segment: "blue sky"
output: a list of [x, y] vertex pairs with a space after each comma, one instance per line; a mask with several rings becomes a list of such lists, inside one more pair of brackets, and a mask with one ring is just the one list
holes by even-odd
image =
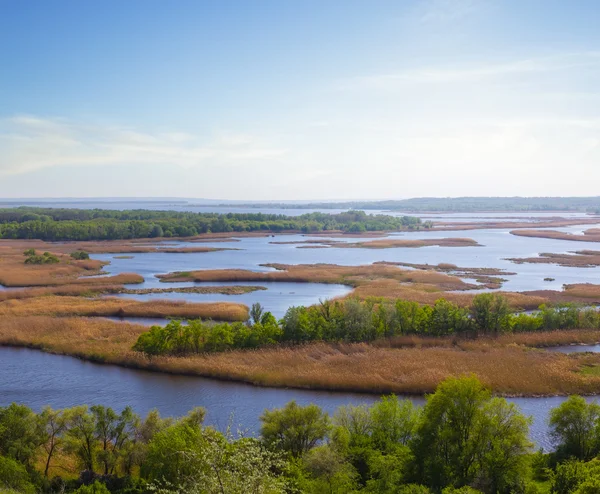
[[171, 196], [253, 200], [371, 198], [477, 195], [597, 195], [600, 170], [600, 3], [596, 1], [470, 0], [175, 1], [134, 0], [0, 0], [0, 197]]

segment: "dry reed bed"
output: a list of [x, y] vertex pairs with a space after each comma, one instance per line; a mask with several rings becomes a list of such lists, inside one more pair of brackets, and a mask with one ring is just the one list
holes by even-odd
[[[0, 253], [19, 254], [23, 251], [32, 248], [41, 251], [50, 251], [57, 254], [69, 254], [74, 251], [83, 251], [94, 254], [145, 253], [155, 252], [176, 253], [201, 253], [225, 250], [234, 250], [230, 248], [210, 247], [201, 246], [187, 247], [169, 247], [167, 243], [160, 244], [161, 240], [166, 242], [178, 239], [168, 238], [170, 239], [145, 239], [94, 241], [64, 241], [50, 242], [39, 240], [0, 240]], [[227, 241], [227, 239], [215, 239], [215, 241]], [[200, 240], [192, 237], [193, 242]], [[211, 241], [208, 237], [205, 241]]]
[[509, 232], [513, 235], [519, 236], [552, 239], [586, 242], [600, 242], [600, 232], [596, 229], [590, 229], [581, 234], [575, 234], [557, 231], [555, 230], [542, 230], [527, 229], [523, 230], [516, 230]]
[[130, 349], [137, 337], [148, 328], [139, 325], [81, 318], [5, 317], [0, 325], [0, 344], [26, 346], [113, 364], [172, 373], [194, 375], [241, 381], [259, 385], [381, 393], [430, 393], [446, 377], [474, 373], [497, 393], [507, 395], [547, 395], [581, 393], [586, 394], [597, 393], [600, 388], [600, 377], [579, 373], [582, 366], [600, 365], [600, 355], [590, 354], [567, 355], [526, 348], [491, 340], [462, 341], [455, 345], [448, 339], [440, 339], [438, 347], [428, 338], [420, 345], [417, 340], [411, 347], [397, 348], [364, 344], [333, 344], [317, 343], [291, 348], [283, 347], [185, 357], [157, 357], [150, 359]]
[[509, 345], [514, 344], [540, 348], [580, 344], [583, 345], [591, 345], [600, 342], [600, 331], [593, 329], [583, 329], [579, 330], [566, 330], [542, 331], [501, 335], [495, 340], [497, 344], [504, 345]]
[[518, 264], [528, 263], [537, 264], [556, 264], [567, 267], [591, 267], [600, 266], [600, 251], [582, 250], [567, 254], [541, 253], [538, 257], [518, 258], [509, 258], [508, 260]]
[[6, 300], [0, 303], [0, 317], [18, 316], [20, 317], [42, 315], [61, 317], [72, 316], [107, 316], [163, 318], [171, 317], [180, 318], [198, 318], [229, 321], [245, 321], [248, 317], [248, 309], [245, 305], [227, 302], [207, 303], [190, 303], [183, 301], [159, 300], [143, 301], [115, 298], [89, 299], [75, 296], [57, 296], [49, 295], [44, 297]]
[[458, 277], [462, 279], [473, 279], [480, 283], [482, 288], [497, 289], [501, 288], [502, 283], [507, 280], [499, 276], [509, 276], [516, 275], [516, 273], [497, 268], [481, 268], [459, 267], [453, 264], [447, 263], [440, 263], [436, 265], [411, 263], [405, 262], [396, 262], [380, 261], [373, 264], [390, 265], [415, 269], [426, 271], [432, 271], [439, 272]]
[[[433, 231], [459, 231], [468, 230], [491, 229], [531, 229], [533, 223], [521, 221], [500, 221], [478, 222], [466, 222], [462, 223], [454, 222], [441, 222], [435, 222]], [[599, 224], [599, 217], [586, 219], [580, 218], [565, 219], [567, 218], [557, 218], [546, 221], [539, 221], [534, 224], [536, 228], [558, 228], [578, 225]]]
[[377, 280], [387, 280], [399, 283], [419, 283], [425, 285], [431, 285], [431, 290], [465, 290], [475, 287], [464, 282], [457, 277], [441, 273], [423, 271], [403, 270], [394, 266], [377, 264], [358, 266], [342, 266], [330, 264], [295, 265], [273, 264], [265, 264], [266, 267], [272, 267], [276, 271], [260, 272], [238, 269], [200, 270], [196, 271], [171, 273], [157, 276], [164, 282], [194, 281], [203, 282], [229, 281], [234, 282], [248, 281], [253, 282], [307, 282], [337, 284], [343, 284], [355, 287], [371, 283]]
[[331, 244], [332, 247], [341, 248], [363, 248], [376, 249], [399, 248], [418, 248], [430, 246], [449, 247], [466, 247], [481, 246], [478, 242], [469, 238], [453, 238], [431, 239], [401, 239], [388, 238], [384, 239], [376, 240], [365, 242], [350, 243], [342, 242], [338, 242]]

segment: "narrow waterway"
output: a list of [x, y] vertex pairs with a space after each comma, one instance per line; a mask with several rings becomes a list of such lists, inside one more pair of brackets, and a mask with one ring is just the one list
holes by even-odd
[[[289, 389], [262, 388], [250, 385], [189, 376], [176, 376], [91, 363], [70, 357], [47, 354], [36, 350], [12, 348], [0, 348], [0, 406], [5, 406], [13, 402], [23, 403], [37, 410], [47, 405], [58, 408], [80, 405], [102, 404], [119, 410], [130, 404], [142, 416], [155, 407], [163, 416], [182, 416], [195, 406], [207, 407], [207, 423], [223, 430], [229, 425], [255, 434], [259, 427], [259, 418], [264, 409], [284, 406], [289, 400], [295, 400], [300, 404], [316, 403], [328, 412], [333, 413], [337, 407], [348, 404], [373, 403], [378, 397], [374, 395]], [[564, 401], [564, 397], [514, 398], [510, 400], [518, 405], [525, 414], [532, 416], [531, 438], [537, 445], [546, 449], [551, 448], [546, 422], [549, 410]], [[406, 397], [420, 406], [425, 402], [424, 397]]]

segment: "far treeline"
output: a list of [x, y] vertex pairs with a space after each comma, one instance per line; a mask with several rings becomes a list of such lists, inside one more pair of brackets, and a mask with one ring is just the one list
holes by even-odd
[[15, 404], [0, 408], [0, 492], [12, 494], [55, 493], [100, 494], [237, 494], [244, 493], [285, 494], [376, 493], [387, 494], [546, 494], [594, 494], [600, 490], [600, 406], [575, 395], [550, 412], [549, 429], [556, 450], [551, 453], [535, 452], [528, 436], [531, 419], [524, 416], [515, 404], [493, 396], [474, 376], [443, 381], [421, 408], [408, 401], [390, 395], [369, 406], [341, 406], [331, 417], [314, 403], [303, 407], [292, 401], [282, 408], [263, 411], [259, 437], [235, 436], [204, 425], [205, 409], [197, 408], [181, 419], [162, 418], [155, 409], [142, 419], [129, 406], [119, 413], [102, 405], [54, 410], [47, 407], [37, 414], [26, 406]]
[[539, 311], [531, 314], [512, 312], [505, 297], [498, 294], [483, 293], [476, 296], [469, 308], [464, 308], [444, 299], [440, 299], [432, 306], [401, 300], [393, 302], [377, 299], [360, 300], [352, 298], [341, 301], [326, 301], [311, 307], [290, 307], [280, 322], [258, 304], [254, 304], [250, 312], [251, 319], [246, 323], [216, 323], [193, 320], [184, 325], [177, 321], [172, 321], [164, 327], [154, 326], [139, 336], [133, 349], [151, 355], [179, 355], [240, 349], [258, 348], [282, 343], [299, 344], [312, 341], [347, 342], [370, 342], [378, 339], [404, 335], [440, 336], [457, 335], [472, 337], [483, 334], [496, 335], [511, 332], [529, 332], [561, 329], [600, 328], [600, 312], [592, 308], [580, 308], [575, 305], [567, 304], [554, 307], [541, 306]]
[[113, 240], [166, 237], [188, 237], [207, 233], [252, 232], [260, 231], [271, 232], [299, 231], [305, 233], [314, 233], [326, 231], [339, 231], [357, 233], [369, 231], [393, 231], [426, 229], [432, 227], [431, 222], [423, 222], [418, 218], [409, 216], [395, 217], [387, 215], [371, 215], [361, 211], [349, 211], [337, 214], [313, 213], [296, 216], [257, 213], [245, 214], [231, 213], [225, 214], [138, 210], [62, 209], [21, 207], [0, 209], [0, 239], [35, 239], [52, 241], [67, 240]]
[[493, 212], [578, 211], [600, 213], [600, 197], [473, 197], [441, 198], [425, 197], [399, 200], [371, 201], [353, 201], [293, 204], [295, 203], [265, 203], [235, 204], [239, 207], [273, 208], [284, 209], [349, 209], [372, 210], [390, 210], [412, 212]]

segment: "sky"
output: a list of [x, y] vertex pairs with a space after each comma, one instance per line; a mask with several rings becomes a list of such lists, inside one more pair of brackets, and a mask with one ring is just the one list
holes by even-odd
[[593, 0], [181, 0], [0, 0], [0, 197], [177, 197], [240, 200], [396, 199], [423, 196], [501, 196], [600, 195], [600, 2]]

